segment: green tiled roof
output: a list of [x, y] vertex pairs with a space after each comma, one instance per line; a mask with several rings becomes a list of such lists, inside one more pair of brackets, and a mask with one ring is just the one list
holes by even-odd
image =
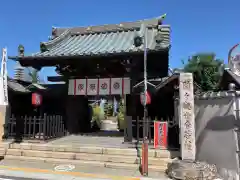
[[[110, 25], [94, 26], [86, 27], [64, 28], [53, 28], [52, 38], [49, 42], [45, 42], [41, 43], [42, 47], [46, 50], [34, 54], [28, 57], [36, 58], [47, 57], [72, 56], [98, 56], [112, 54], [118, 54], [124, 53], [139, 52], [143, 51], [143, 45], [137, 48], [134, 44], [134, 38], [137, 36], [143, 36], [145, 27], [147, 30], [147, 46], [150, 51], [161, 51], [170, 48], [170, 25], [162, 25], [162, 17], [148, 20], [137, 21], [137, 22], [122, 23], [115, 25]], [[26, 56], [21, 58], [28, 58]]]
[[27, 93], [31, 92], [27, 89], [27, 86], [25, 86], [22, 84], [18, 82], [17, 81], [10, 78], [8, 78], [8, 88], [16, 92]]

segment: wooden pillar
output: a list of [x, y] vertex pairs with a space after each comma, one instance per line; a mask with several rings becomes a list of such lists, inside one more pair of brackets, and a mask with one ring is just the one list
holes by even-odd
[[183, 160], [186, 160], [195, 161], [196, 150], [195, 137], [195, 124], [194, 103], [193, 82], [193, 78], [192, 73], [180, 73], [179, 82], [179, 103], [180, 101], [179, 107], [180, 105], [179, 112], [180, 121], [181, 145], [181, 156]]
[[136, 76], [134, 71], [131, 71], [130, 76], [131, 82], [130, 80], [131, 93], [127, 95], [124, 96], [125, 108], [125, 120], [124, 137], [124, 142], [127, 143], [131, 143], [133, 139], [133, 132], [132, 121], [134, 117], [134, 111], [136, 107], [135, 104], [135, 96], [133, 91], [133, 87], [135, 84], [135, 80], [136, 80], [135, 76]]

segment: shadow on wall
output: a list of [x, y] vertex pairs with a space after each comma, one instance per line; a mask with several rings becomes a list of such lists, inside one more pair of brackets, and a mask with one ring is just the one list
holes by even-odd
[[216, 164], [217, 167], [221, 169], [227, 169], [237, 173], [238, 165], [236, 153], [237, 149], [237, 141], [235, 137], [234, 126], [235, 128], [237, 122], [234, 115], [233, 104], [233, 97], [223, 97], [223, 98], [200, 100], [195, 100], [196, 128], [196, 160], [209, 162], [207, 163], [212, 164]]

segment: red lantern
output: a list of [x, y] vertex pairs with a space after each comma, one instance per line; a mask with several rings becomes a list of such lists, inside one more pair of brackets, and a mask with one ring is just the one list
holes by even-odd
[[36, 106], [40, 106], [42, 103], [42, 96], [40, 94], [36, 93], [32, 93], [32, 105]]
[[[144, 92], [140, 94], [140, 100], [142, 105], [144, 105], [145, 103], [144, 103], [146, 99], [146, 104], [147, 105], [151, 104], [151, 97], [148, 91], [147, 90], [146, 94]], [[144, 95], [145, 94], [145, 98]]]

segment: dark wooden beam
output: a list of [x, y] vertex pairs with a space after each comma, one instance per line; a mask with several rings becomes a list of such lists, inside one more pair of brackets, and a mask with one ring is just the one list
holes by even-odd
[[62, 76], [48, 76], [47, 79], [48, 77], [48, 81], [53, 82], [62, 82], [66, 81], [66, 77]]

